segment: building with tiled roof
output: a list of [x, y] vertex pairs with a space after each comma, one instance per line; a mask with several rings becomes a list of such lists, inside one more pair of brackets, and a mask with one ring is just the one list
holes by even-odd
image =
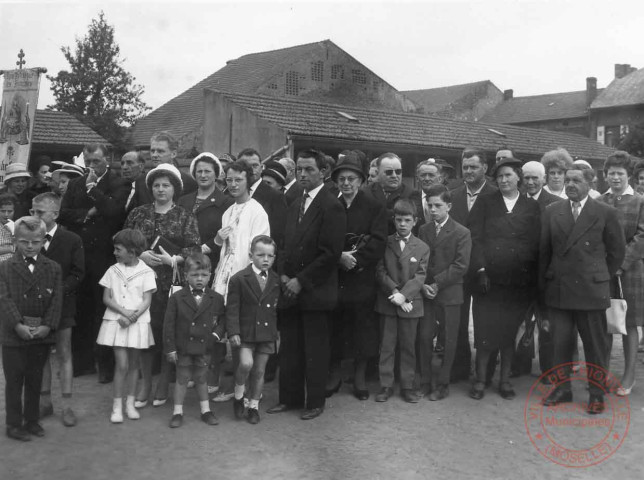
[[133, 130], [132, 142], [136, 147], [146, 148], [154, 131], [169, 130], [180, 140], [179, 157], [196, 148], [202, 150], [203, 120], [203, 94], [205, 87], [233, 93], [266, 96], [276, 98], [296, 98], [311, 101], [358, 105], [402, 111], [415, 110], [415, 105], [384, 80], [329, 40], [271, 51], [249, 54], [230, 61], [222, 68], [138, 121]]
[[644, 69], [637, 69], [627, 64], [615, 64], [615, 78], [597, 97], [590, 106], [590, 127], [591, 137], [602, 143], [612, 146], [617, 146], [628, 134], [633, 127], [644, 125]]
[[521, 160], [539, 160], [545, 151], [564, 146], [573, 156], [585, 159], [596, 165], [601, 164], [612, 149], [580, 135], [507, 125], [462, 121], [415, 113], [372, 109], [353, 106], [230, 93], [212, 90], [208, 90], [205, 95], [204, 150], [216, 153], [235, 152], [250, 146], [257, 148], [264, 159], [283, 147], [291, 157], [301, 149], [315, 147], [334, 157], [343, 149], [361, 149], [371, 158], [388, 151], [393, 151], [403, 158], [404, 177], [413, 177], [416, 163], [429, 157], [442, 157], [459, 168], [461, 151], [468, 146], [483, 148], [493, 155], [498, 149], [511, 148]]
[[415, 103], [423, 113], [461, 120], [477, 121], [503, 101], [503, 92], [489, 80], [437, 88], [404, 91], [400, 92]]
[[47, 155], [53, 160], [72, 161], [73, 156], [77, 156], [81, 152], [84, 145], [90, 143], [109, 143], [103, 137], [85, 125], [69, 113], [56, 111], [38, 109], [36, 113], [34, 122], [32, 138], [31, 158], [35, 158], [40, 155]]

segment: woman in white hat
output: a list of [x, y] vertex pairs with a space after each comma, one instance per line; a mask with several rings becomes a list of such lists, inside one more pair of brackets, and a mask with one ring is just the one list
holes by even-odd
[[161, 237], [180, 248], [180, 253], [171, 255], [161, 248], [161, 254], [149, 249], [141, 254], [140, 259], [153, 269], [157, 276], [157, 289], [153, 296], [150, 308], [151, 322], [155, 346], [142, 352], [141, 357], [142, 387], [137, 398], [136, 407], [140, 408], [146, 406], [152, 387], [152, 373], [154, 360], [161, 362], [161, 371], [153, 403], [154, 407], [165, 404], [168, 396], [169, 374], [170, 365], [162, 356], [163, 341], [162, 334], [164, 317], [170, 290], [173, 280], [173, 267], [181, 265], [186, 257], [195, 251], [201, 251], [199, 232], [194, 214], [174, 202], [180, 197], [183, 186], [180, 173], [177, 168], [170, 164], [160, 164], [146, 175], [146, 185], [153, 198], [153, 203], [137, 207], [130, 212], [123, 228], [132, 228], [142, 232], [150, 247], [157, 237]]
[[24, 164], [20, 163], [12, 163], [7, 166], [4, 177], [4, 186], [0, 191], [0, 193], [12, 193], [17, 199], [14, 212], [14, 221], [24, 216], [28, 215], [31, 208], [31, 201], [34, 195], [28, 189], [28, 185], [31, 175]]

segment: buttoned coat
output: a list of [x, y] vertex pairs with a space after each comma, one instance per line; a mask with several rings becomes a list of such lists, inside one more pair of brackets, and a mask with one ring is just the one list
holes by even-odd
[[616, 209], [589, 197], [575, 222], [572, 215], [571, 202], [567, 200], [551, 204], [544, 212], [541, 233], [539, 257], [539, 282], [546, 306], [566, 310], [604, 310], [610, 306], [610, 280], [623, 263], [625, 255], [625, 242], [624, 233], [619, 221], [619, 214]]
[[401, 185], [396, 191], [390, 193], [387, 197], [382, 187], [379, 183], [375, 182], [368, 185], [364, 190], [366, 194], [377, 201], [381, 205], [385, 206], [388, 225], [388, 235], [392, 235], [396, 232], [394, 222], [393, 208], [397, 200], [402, 199], [409, 199], [415, 190], [403, 183]]
[[224, 308], [224, 300], [222, 296], [213, 290], [206, 288], [199, 306], [192, 294], [190, 287], [186, 286], [174, 294], [169, 298], [163, 325], [164, 354], [176, 351], [178, 355], [205, 355], [210, 351], [214, 338], [212, 334], [218, 322], [223, 322]]
[[297, 180], [296, 180], [294, 184], [287, 190], [284, 193], [284, 197], [288, 208], [294, 201], [301, 197], [302, 197], [304, 190]]
[[[209, 255], [213, 269], [215, 268], [219, 260], [221, 248], [214, 243], [214, 239], [217, 233], [222, 226], [222, 217], [227, 208], [234, 203], [233, 199], [222, 192], [215, 187], [215, 191], [208, 197], [202, 200], [194, 214], [197, 221], [201, 244], [205, 244], [210, 248], [211, 252]], [[193, 212], [194, 206], [196, 200], [197, 192], [193, 192], [181, 197], [176, 203], [183, 207], [189, 212]]]
[[[467, 188], [466, 184], [462, 184], [462, 185], [452, 190], [451, 189], [452, 203], [452, 207], [450, 211], [450, 216], [456, 221], [462, 225], [469, 228], [468, 221], [470, 211], [468, 209], [468, 205]], [[475, 205], [481, 197], [498, 191], [497, 187], [491, 184], [489, 180], [486, 181], [474, 204]]]
[[[13, 257], [0, 264], [0, 331], [0, 341], [2, 345], [13, 346], [22, 346], [43, 343], [51, 343], [55, 341], [54, 331], [59, 324], [62, 305], [62, 282], [61, 267], [54, 261], [41, 254], [37, 256], [34, 272], [30, 271], [21, 253], [15, 253]], [[15, 331], [15, 327], [22, 322], [24, 316], [42, 317], [41, 325], [47, 326], [51, 329], [49, 335], [45, 339], [22, 340]]]
[[341, 196], [339, 201], [345, 208], [347, 221], [344, 251], [351, 250], [356, 237], [363, 235], [368, 236], [366, 243], [353, 255], [357, 262], [355, 267], [348, 272], [339, 267], [339, 300], [341, 304], [354, 304], [374, 299], [376, 290], [376, 266], [384, 254], [387, 237], [387, 221], [385, 208], [373, 199], [366, 195], [363, 191], [359, 190], [348, 209], [344, 200]]
[[644, 198], [635, 193], [631, 195], [618, 195], [608, 192], [597, 199], [615, 208], [620, 212], [619, 221], [623, 229], [626, 242], [626, 249], [624, 259], [620, 267], [623, 271], [621, 279], [624, 297], [627, 302], [627, 326], [641, 326], [643, 321], [644, 293]]
[[84, 250], [81, 238], [79, 236], [59, 225], [51, 240], [48, 248], [44, 255], [59, 264], [62, 270], [63, 300], [61, 318], [65, 318], [74, 317], [76, 313], [76, 292], [85, 274], [85, 263]]
[[[337, 264], [342, 251], [346, 229], [346, 214], [340, 202], [323, 187], [312, 200], [300, 223], [298, 219], [303, 197], [297, 200], [287, 209], [284, 248], [280, 252], [277, 259], [279, 276], [285, 275], [291, 278], [296, 277], [303, 288], [297, 297], [296, 302], [300, 310], [317, 311], [332, 310], [337, 305], [338, 289], [338, 273]], [[280, 298], [279, 308], [286, 308], [291, 303], [284, 298]]]
[[423, 196], [424, 194], [422, 190], [414, 190], [410, 195], [409, 199], [415, 204], [417, 213], [417, 222], [412, 231], [417, 236], [421, 227], [426, 224], [428, 219], [425, 218], [425, 214], [423, 206]]
[[542, 213], [548, 205], [563, 200], [561, 197], [556, 196], [542, 188], [538, 198], [536, 200], [539, 206]]
[[[423, 317], [424, 311], [421, 290], [426, 278], [427, 268], [430, 252], [429, 246], [412, 234], [402, 252], [395, 234], [388, 237], [384, 257], [378, 264], [376, 275], [379, 286], [376, 307], [377, 312], [384, 315], [397, 316], [401, 318], [414, 318]], [[395, 288], [408, 300], [412, 302], [413, 310], [409, 312], [405, 312], [400, 308], [391, 303], [388, 299]]]
[[[239, 335], [242, 342], [273, 342], [277, 340], [277, 304], [280, 293], [279, 278], [275, 271], [269, 270], [263, 292], [251, 264], [249, 266], [233, 275], [229, 281], [226, 308], [226, 315], [225, 330], [229, 336]], [[221, 338], [221, 329], [219, 324], [216, 331]]]
[[449, 217], [437, 236], [435, 223], [431, 221], [422, 226], [419, 233], [419, 238], [429, 246], [430, 252], [425, 283], [429, 285], [436, 283], [438, 288], [438, 293], [434, 299], [436, 303], [443, 305], [459, 305], [463, 303], [463, 287], [464, 277], [469, 267], [472, 244], [470, 231]]

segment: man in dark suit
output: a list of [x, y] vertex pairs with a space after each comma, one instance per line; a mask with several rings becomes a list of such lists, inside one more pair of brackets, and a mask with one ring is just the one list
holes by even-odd
[[247, 162], [253, 168], [253, 178], [250, 193], [251, 197], [261, 204], [268, 216], [271, 236], [275, 241], [279, 249], [283, 247], [286, 212], [286, 201], [283, 195], [272, 188], [262, 181], [261, 175], [263, 167], [259, 153], [254, 148], [247, 148], [238, 153], [238, 160]]
[[[463, 302], [463, 279], [468, 270], [472, 246], [470, 231], [449, 217], [451, 206], [451, 194], [444, 185], [435, 185], [425, 192], [427, 197], [426, 204], [431, 217], [429, 222], [420, 229], [419, 238], [430, 247], [430, 253], [425, 284], [423, 288], [424, 304], [424, 317], [419, 324], [420, 348], [421, 391], [425, 395], [429, 394], [429, 400], [442, 400], [448, 396], [451, 371], [455, 354], [460, 318], [460, 309]], [[436, 389], [432, 389], [432, 343], [438, 324], [444, 331], [445, 350]]]
[[301, 197], [303, 193], [303, 188], [297, 180], [295, 173], [296, 166], [292, 159], [286, 157], [279, 160], [279, 163], [285, 167], [287, 173], [286, 178], [286, 183], [284, 187], [284, 195], [287, 205], [290, 206], [293, 202]]
[[[75, 374], [78, 375], [95, 372], [93, 349], [104, 309], [102, 298], [102, 288], [97, 284], [107, 269], [114, 261], [111, 238], [122, 226], [125, 216], [125, 203], [130, 192], [130, 185], [108, 167], [108, 155], [107, 146], [100, 144], [85, 145], [83, 152], [86, 166], [90, 169], [90, 173], [71, 181], [68, 190], [63, 198], [59, 223], [81, 237], [85, 252], [85, 270], [86, 276], [78, 291], [78, 307], [77, 324], [72, 336]], [[111, 349], [107, 347], [97, 347], [96, 355], [99, 369], [99, 382], [108, 383], [113, 375], [114, 361]]]
[[[71, 405], [73, 373], [73, 368], [71, 346], [72, 328], [75, 324], [74, 318], [76, 313], [76, 292], [84, 276], [85, 261], [82, 241], [80, 237], [58, 225], [56, 221], [59, 215], [61, 202], [60, 197], [52, 192], [46, 192], [35, 197], [32, 201], [33, 207], [31, 213], [45, 222], [46, 230], [45, 241], [41, 250], [44, 255], [58, 263], [62, 270], [63, 294], [63, 302], [60, 320], [55, 334], [56, 338], [56, 353], [60, 361], [60, 381], [62, 393], [62, 421], [65, 426], [75, 426], [76, 418]], [[52, 375], [51, 366], [48, 358], [43, 374], [40, 406], [41, 418], [53, 414], [53, 407], [51, 397], [51, 381]]]
[[[145, 161], [143, 155], [135, 151], [129, 151], [124, 154], [121, 159], [121, 177], [131, 184], [131, 189], [125, 205], [125, 209], [127, 214], [134, 208], [145, 203], [147, 197], [140, 197], [142, 186], [145, 190]], [[137, 182], [141, 184], [137, 191]]]
[[[605, 369], [608, 365], [608, 341], [605, 312], [610, 305], [610, 281], [620, 267], [625, 255], [625, 243], [624, 234], [619, 222], [617, 210], [588, 196], [593, 175], [591, 170], [582, 170], [575, 166], [565, 173], [565, 191], [569, 200], [551, 204], [545, 211], [542, 223], [539, 262], [539, 276], [540, 288], [552, 327], [554, 347], [554, 365], [563, 365], [572, 362], [571, 337], [576, 326], [582, 339], [586, 363]], [[572, 401], [571, 383], [563, 378], [556, 389], [543, 401], [544, 405], [549, 406]], [[595, 382], [588, 381], [589, 399], [586, 412], [596, 414], [603, 412], [605, 407], [602, 389]], [[564, 368], [563, 376], [567, 377], [570, 369]], [[589, 367], [589, 378], [593, 370]]]
[[[487, 180], [485, 175], [488, 167], [485, 152], [479, 149], [468, 148], [463, 151], [462, 158], [462, 172], [464, 183], [459, 187], [451, 191], [452, 201], [452, 207], [450, 211], [450, 217], [467, 228], [469, 213], [471, 209], [479, 196], [489, 194], [499, 190]], [[455, 359], [452, 369], [451, 381], [468, 380], [471, 368], [471, 349], [469, 341], [469, 328], [470, 308], [473, 290], [476, 284], [476, 272], [468, 272], [465, 278], [463, 288], [464, 301], [461, 307]]]
[[420, 227], [431, 220], [431, 216], [426, 201], [426, 194], [432, 186], [443, 184], [443, 178], [442, 165], [432, 158], [419, 162], [416, 168], [416, 177], [421, 189], [412, 192], [409, 198], [415, 203], [418, 214], [418, 221], [413, 232], [417, 234], [420, 229]]
[[305, 192], [301, 199], [290, 205], [287, 214], [284, 247], [278, 256], [278, 270], [283, 292], [279, 305], [282, 310], [281, 323], [281, 337], [279, 403], [266, 413], [277, 413], [302, 406], [306, 398], [305, 410], [300, 417], [305, 420], [316, 418], [323, 412], [325, 403], [325, 389], [329, 360], [329, 345], [328, 314], [337, 305], [338, 279], [337, 265], [342, 251], [346, 226], [346, 215], [340, 202], [323, 186], [325, 160], [321, 151], [307, 150], [298, 153], [297, 168], [299, 180]]
[[378, 175], [375, 182], [371, 183], [365, 188], [365, 192], [385, 207], [387, 211], [388, 229], [388, 235], [394, 234], [396, 230], [394, 225], [393, 216], [393, 208], [397, 200], [410, 197], [414, 190], [406, 185], [402, 181], [402, 166], [401, 159], [394, 153], [384, 153], [375, 159], [375, 163], [378, 169]]
[[544, 190], [545, 181], [546, 177], [545, 173], [545, 169], [542, 163], [534, 161], [530, 161], [525, 163], [522, 167], [525, 189], [527, 197], [536, 200], [539, 205], [541, 214], [549, 204], [563, 199]]
[[[154, 168], [161, 164], [172, 164], [178, 168], [176, 160], [178, 148], [178, 140], [169, 132], [165, 131], [161, 131], [153, 134], [150, 147], [150, 156], [152, 167]], [[126, 201], [128, 214], [134, 208], [143, 205], [149, 204], [153, 202], [153, 198], [151, 193], [148, 189], [145, 180], [145, 175], [141, 175], [136, 181], [135, 186], [135, 193]], [[182, 196], [197, 191], [197, 185], [195, 179], [190, 175], [180, 170], [180, 173], [183, 187], [182, 192]]]

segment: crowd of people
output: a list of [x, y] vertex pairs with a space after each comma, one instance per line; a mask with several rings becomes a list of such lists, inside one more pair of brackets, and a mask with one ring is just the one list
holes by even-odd
[[[343, 361], [353, 361], [353, 396], [363, 402], [371, 397], [368, 380], [372, 374], [380, 381], [375, 402], [388, 402], [398, 379], [402, 400], [412, 403], [447, 399], [451, 382], [471, 381], [469, 397], [482, 400], [499, 366], [498, 394], [507, 401], [517, 396], [510, 378], [530, 372], [537, 354], [542, 372], [577, 359], [580, 336], [586, 361], [607, 370], [612, 340], [607, 331], [606, 310], [619, 282], [627, 303], [624, 374], [617, 395], [629, 395], [633, 387], [643, 305], [644, 251], [644, 169], [626, 152], [617, 151], [606, 159], [603, 172], [609, 189], [601, 195], [596, 189], [596, 173], [587, 161], [575, 160], [562, 148], [545, 153], [540, 161], [521, 162], [510, 149], [499, 150], [489, 162], [483, 149], [467, 148], [462, 153], [460, 179], [449, 162], [431, 158], [416, 165], [416, 189], [403, 181], [402, 159], [387, 152], [370, 161], [361, 150], [344, 151], [335, 159], [314, 148], [297, 152], [296, 157], [263, 162], [255, 148], [218, 156], [205, 151], [193, 159], [186, 174], [176, 167], [178, 142], [169, 132], [157, 132], [150, 141], [150, 171], [141, 152], [126, 152], [118, 169], [109, 167], [109, 151], [99, 143], [84, 147], [84, 166], [39, 158], [30, 172], [23, 164], [8, 165], [0, 198], [0, 294], [2, 359], [6, 382], [6, 435], [24, 441], [45, 434], [39, 419], [53, 413], [51, 361], [60, 364], [61, 420], [68, 427], [77, 424], [72, 397], [74, 376], [98, 373], [99, 383], [113, 383], [112, 424], [137, 419], [149, 402], [156, 407], [166, 404], [174, 382], [171, 428], [181, 427], [186, 389], [195, 386], [204, 424], [218, 424], [210, 403], [232, 400], [235, 418], [258, 424], [263, 384], [279, 375], [279, 402], [265, 410], [269, 415], [300, 408], [303, 421], [322, 415], [326, 399], [338, 392], [343, 382]], [[573, 401], [569, 382], [563, 382], [544, 399], [545, 406]], [[604, 412], [603, 391], [589, 381], [588, 414]], [[530, 337], [530, 348], [516, 349], [521, 325], [537, 324], [537, 335]], [[232, 359], [233, 382], [227, 386], [221, 367], [227, 357]], [[473, 319], [475, 359], [469, 337], [470, 311]], [[438, 355], [441, 367], [432, 368]]]

